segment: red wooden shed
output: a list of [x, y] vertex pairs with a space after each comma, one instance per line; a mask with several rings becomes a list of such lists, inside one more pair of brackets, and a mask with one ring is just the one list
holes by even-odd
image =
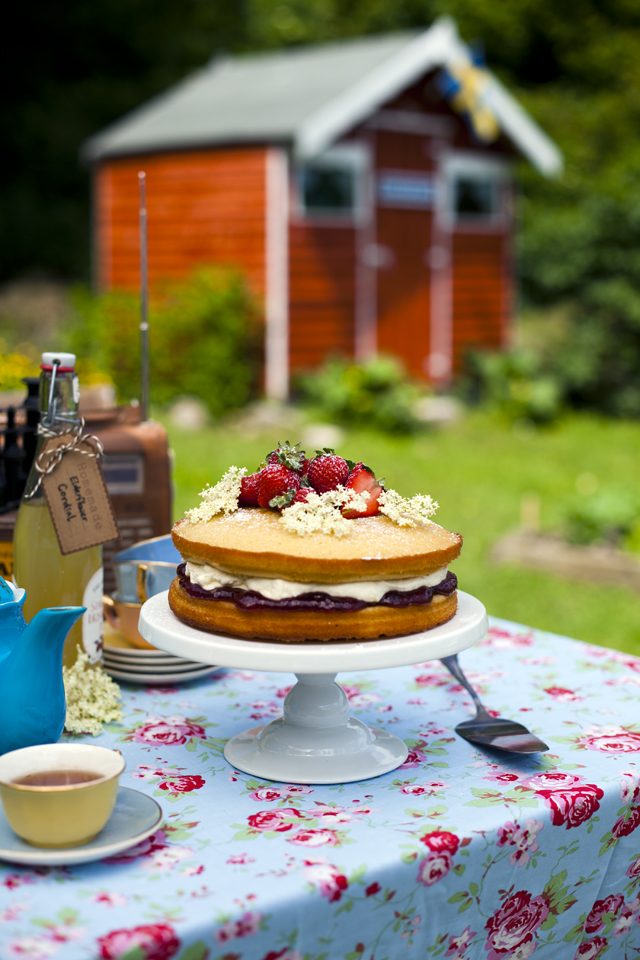
[[380, 351], [398, 354], [412, 374], [446, 384], [467, 346], [499, 347], [505, 342], [514, 303], [512, 164], [522, 154], [546, 176], [559, 172], [563, 161], [555, 145], [485, 66], [477, 63], [450, 18], [442, 18], [426, 31], [378, 36], [262, 54], [220, 58], [87, 141], [83, 156], [93, 167], [96, 276], [101, 289], [138, 287], [137, 171], [147, 173], [150, 282], [183, 276], [201, 263], [224, 263], [240, 267], [265, 305], [265, 390], [271, 397], [286, 397], [291, 371], [315, 366], [336, 352], [361, 359]]

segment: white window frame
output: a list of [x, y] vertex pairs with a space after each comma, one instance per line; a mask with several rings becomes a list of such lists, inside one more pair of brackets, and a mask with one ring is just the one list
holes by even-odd
[[[370, 174], [370, 152], [366, 144], [357, 142], [338, 144], [313, 157], [299, 162], [296, 168], [293, 212], [295, 220], [319, 226], [356, 226], [362, 224], [367, 219], [367, 181]], [[348, 211], [336, 208], [323, 211], [316, 209], [309, 209], [305, 206], [302, 185], [302, 170], [307, 165], [332, 167], [342, 165], [354, 172], [354, 207]]]
[[[444, 195], [441, 210], [442, 217], [449, 229], [458, 232], [494, 232], [504, 229], [509, 219], [506, 188], [510, 183], [510, 164], [501, 158], [461, 151], [448, 153], [444, 160], [443, 168], [444, 180]], [[491, 217], [469, 215], [460, 217], [454, 209], [455, 195], [454, 184], [456, 180], [465, 176], [489, 179], [493, 182], [496, 193], [496, 209]]]

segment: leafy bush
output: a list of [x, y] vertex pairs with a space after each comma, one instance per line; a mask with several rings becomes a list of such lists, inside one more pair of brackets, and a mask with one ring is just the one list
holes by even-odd
[[414, 412], [415, 405], [425, 390], [408, 379], [402, 366], [396, 358], [380, 356], [362, 364], [356, 364], [340, 359], [329, 360], [318, 372], [299, 376], [295, 385], [303, 403], [313, 406], [318, 416], [331, 422], [352, 426], [361, 426], [388, 432], [398, 431], [411, 432], [424, 425]]
[[489, 407], [499, 410], [513, 420], [525, 418], [541, 424], [554, 419], [560, 411], [563, 398], [562, 386], [552, 372], [545, 369], [539, 357], [530, 350], [519, 350], [504, 354], [472, 352], [467, 356], [467, 375], [461, 386], [467, 400], [487, 403]]
[[6, 342], [0, 337], [0, 390], [7, 391], [24, 390], [23, 377], [39, 376], [39, 369], [35, 357], [35, 351], [28, 356], [21, 352], [6, 352]]
[[[170, 286], [150, 306], [150, 395], [152, 401], [163, 405], [179, 395], [193, 395], [205, 401], [213, 415], [217, 417], [246, 403], [254, 393], [257, 376], [258, 354], [255, 330], [255, 306], [240, 275], [229, 270], [200, 268], [187, 280]], [[121, 401], [139, 397], [140, 367], [139, 301], [135, 295], [117, 291], [95, 297], [82, 287], [76, 290], [73, 298], [76, 314], [68, 332], [68, 346], [80, 357], [89, 356], [111, 376]]]
[[623, 546], [629, 549], [637, 549], [635, 545], [640, 528], [640, 498], [628, 491], [603, 490], [592, 497], [571, 500], [565, 508], [564, 515], [566, 540], [575, 544], [607, 543], [614, 546]]

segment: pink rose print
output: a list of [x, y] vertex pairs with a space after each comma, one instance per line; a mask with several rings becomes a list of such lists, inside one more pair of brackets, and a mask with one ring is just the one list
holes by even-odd
[[426, 755], [419, 750], [415, 749], [409, 749], [407, 757], [403, 764], [397, 769], [405, 769], [419, 766], [428, 759]]
[[271, 951], [264, 956], [263, 960], [303, 960], [302, 955], [297, 951], [292, 951], [286, 947], [278, 951]]
[[205, 781], [200, 775], [184, 775], [165, 780], [158, 784], [159, 789], [167, 791], [174, 794], [178, 794], [200, 789], [205, 785]]
[[543, 828], [543, 823], [530, 819], [525, 822], [523, 827], [508, 821], [505, 826], [498, 828], [498, 847], [509, 845], [517, 847], [509, 856], [509, 862], [513, 865], [522, 866], [529, 862], [532, 854], [537, 852], [539, 848], [537, 842], [538, 834]]
[[305, 795], [314, 792], [312, 787], [307, 786], [302, 784], [287, 784], [282, 788], [286, 793], [287, 795], [292, 796], [297, 794], [301, 795]]
[[169, 745], [179, 745], [187, 743], [192, 738], [205, 739], [207, 734], [201, 725], [194, 723], [183, 717], [177, 715], [167, 718], [149, 716], [146, 723], [134, 730], [130, 738], [135, 742]]
[[626, 812], [626, 814], [619, 818], [614, 825], [611, 832], [613, 837], [617, 839], [630, 834], [640, 825], [640, 807], [633, 805]]
[[557, 771], [540, 774], [526, 779], [522, 785], [533, 790], [543, 798], [552, 811], [552, 823], [557, 826], [565, 825], [567, 829], [578, 826], [590, 819], [594, 812], [599, 809], [599, 801], [604, 795], [602, 789], [594, 784], [582, 783], [577, 775]]
[[434, 853], [439, 853], [445, 851], [453, 856], [457, 852], [460, 842], [459, 838], [454, 834], [448, 831], [442, 831], [436, 830], [426, 834], [419, 839]]
[[468, 945], [473, 939], [476, 934], [467, 926], [463, 932], [463, 933], [457, 936], [450, 936], [448, 948], [445, 954], [445, 957], [450, 957], [455, 954], [459, 956], [463, 955]]
[[305, 860], [304, 874], [311, 884], [318, 887], [322, 896], [326, 897], [331, 902], [340, 901], [343, 891], [348, 888], [348, 881], [345, 875], [336, 867], [323, 858]]
[[140, 956], [141, 960], [168, 960], [175, 955], [180, 946], [180, 942], [176, 936], [173, 927], [165, 923], [144, 925], [133, 928], [113, 931], [103, 937], [98, 938], [101, 960], [117, 960], [127, 953], [136, 949]]
[[559, 771], [552, 771], [539, 774], [523, 780], [522, 785], [537, 792], [541, 791], [550, 792], [556, 790], [565, 790], [580, 782], [580, 777], [576, 775]]
[[10, 890], [15, 889], [24, 884], [32, 884], [36, 882], [34, 877], [27, 874], [22, 875], [13, 873], [9, 873], [3, 880], [1, 884]]
[[293, 818], [304, 820], [304, 816], [299, 811], [294, 808], [283, 807], [275, 810], [265, 810], [249, 816], [247, 819], [249, 826], [258, 831], [263, 832], [271, 831], [280, 832], [285, 832], [291, 830], [294, 824], [284, 822], [286, 819]]
[[252, 799], [258, 802], [262, 801], [271, 802], [282, 798], [283, 794], [278, 788], [262, 788], [249, 793]]
[[544, 688], [544, 692], [553, 697], [557, 702], [575, 702], [583, 700], [584, 698], [580, 696], [570, 689], [566, 688], [551, 686], [553, 687]]
[[623, 753], [640, 751], [640, 733], [636, 733], [615, 725], [607, 725], [602, 727], [591, 727], [579, 738], [579, 742], [582, 746], [592, 750], [596, 750], [607, 753]]
[[626, 875], [633, 879], [637, 879], [640, 875], [640, 856], [634, 860], [627, 870]]
[[59, 945], [46, 937], [30, 936], [23, 936], [9, 941], [6, 946], [6, 952], [8, 956], [18, 958], [28, 958], [28, 960], [47, 960], [59, 951]]
[[293, 835], [287, 838], [288, 842], [301, 846], [316, 847], [324, 845], [331, 846], [339, 846], [340, 841], [334, 830], [328, 829], [309, 829], [307, 830], [299, 830]]
[[505, 784], [517, 782], [519, 778], [518, 774], [505, 772], [503, 773], [497, 773], [488, 775], [482, 778], [488, 781], [505, 783]]
[[313, 792], [313, 788], [303, 785], [293, 784], [289, 784], [281, 787], [266, 787], [257, 789], [249, 794], [251, 798], [257, 802], [270, 802], [292, 796], [309, 794]]
[[129, 863], [141, 857], [146, 857], [164, 849], [168, 846], [168, 842], [167, 835], [163, 829], [160, 829], [135, 846], [111, 857], [105, 858], [104, 863]]
[[635, 802], [640, 796], [640, 787], [638, 783], [638, 775], [631, 771], [626, 771], [621, 773], [622, 778], [620, 782], [620, 799], [624, 802]]
[[597, 932], [618, 913], [621, 907], [624, 903], [624, 897], [621, 893], [616, 895], [611, 895], [605, 899], [595, 901], [585, 921], [584, 928], [585, 933], [592, 934]]
[[603, 790], [594, 784], [582, 784], [563, 792], [559, 791], [538, 791], [544, 798], [552, 813], [552, 824], [558, 826], [565, 825], [566, 829], [576, 827], [589, 820], [599, 807], [599, 801], [603, 796]]
[[447, 789], [449, 785], [439, 781], [430, 782], [419, 784], [415, 784], [405, 783], [401, 788], [400, 792], [404, 794], [419, 796], [427, 794], [431, 794], [440, 790]]
[[441, 853], [431, 853], [425, 858], [420, 863], [417, 876], [417, 881], [425, 886], [430, 886], [439, 881], [448, 874], [453, 864], [453, 860], [451, 854], [444, 849]]
[[256, 911], [251, 912], [249, 911], [244, 913], [240, 919], [236, 921], [229, 921], [223, 924], [215, 931], [214, 936], [218, 943], [223, 944], [233, 939], [246, 937], [254, 935], [259, 931], [261, 922], [264, 915]]
[[28, 903], [13, 903], [4, 910], [0, 912], [0, 922], [11, 922], [19, 919], [21, 914], [28, 909]]
[[491, 628], [488, 632], [487, 637], [478, 645], [492, 647], [498, 649], [508, 649], [532, 646], [534, 639], [533, 634], [516, 634], [506, 630], [498, 628]]
[[123, 906], [127, 904], [127, 898], [123, 895], [116, 892], [101, 891], [89, 898], [93, 901], [107, 907]]
[[[532, 897], [527, 891], [520, 891], [504, 900], [502, 906], [490, 917], [485, 926], [488, 933], [485, 949], [488, 953], [487, 960], [506, 960], [505, 955], [518, 950], [521, 957], [531, 956], [535, 948], [534, 934], [548, 916], [549, 908], [547, 901], [541, 896]], [[530, 953], [525, 951], [530, 947]]]
[[595, 937], [590, 940], [583, 940], [580, 944], [576, 952], [574, 960], [596, 960], [600, 955], [605, 947], [607, 947], [607, 940], [601, 937]]
[[631, 926], [633, 922], [634, 906], [637, 910], [637, 902], [631, 905], [625, 904], [622, 908], [619, 918], [613, 930], [613, 936], [617, 939], [626, 934]]
[[[447, 674], [441, 673], [427, 673], [415, 676], [415, 683], [421, 686], [436, 686], [434, 687], [446, 686], [453, 683], [451, 679]], [[459, 685], [455, 685], [461, 689], [462, 689]]]
[[227, 859], [226, 863], [229, 864], [245, 865], [246, 864], [255, 862], [255, 858], [251, 857], [245, 853], [240, 854], [232, 855]]

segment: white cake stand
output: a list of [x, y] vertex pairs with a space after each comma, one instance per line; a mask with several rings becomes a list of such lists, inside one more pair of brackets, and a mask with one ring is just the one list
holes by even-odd
[[368, 670], [412, 664], [456, 654], [483, 639], [488, 627], [485, 609], [477, 599], [458, 590], [458, 612], [450, 622], [424, 632], [401, 637], [360, 642], [312, 641], [293, 643], [250, 640], [211, 633], [188, 626], [178, 619], [169, 608], [167, 591], [152, 597], [142, 606], [138, 630], [147, 641], [172, 654], [207, 664], [272, 672], [294, 672], [298, 681], [285, 697], [283, 717], [234, 736], [225, 746], [225, 757], [232, 766], [257, 777], [286, 783], [325, 784], [360, 781], [391, 771], [404, 762], [408, 751], [404, 742], [386, 730], [373, 729], [349, 715], [348, 699], [343, 689], [334, 682], [338, 671]]

